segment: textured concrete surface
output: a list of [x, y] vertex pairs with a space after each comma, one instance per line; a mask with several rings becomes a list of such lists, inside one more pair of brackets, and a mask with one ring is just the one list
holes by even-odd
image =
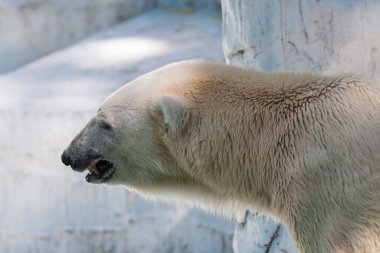
[[235, 230], [233, 244], [233, 248], [235, 253], [253, 252], [258, 253], [292, 253], [297, 252], [293, 245], [292, 241], [283, 225], [273, 222], [273, 220], [267, 217], [247, 212], [247, 213], [241, 222], [236, 225]]
[[380, 34], [379, 30], [380, 22], [380, 2], [372, 0], [356, 1], [334, 0], [336, 1], [322, 0], [318, 1], [312, 0], [267, 1], [223, 0], [224, 50], [229, 63], [247, 66], [258, 70], [271, 71], [312, 71], [329, 73], [344, 72], [354, 72], [376, 80], [380, 80], [380, 71], [378, 63], [380, 59]]
[[84, 181], [84, 174], [75, 173], [60, 163], [60, 154], [74, 135], [96, 111], [103, 99], [123, 84], [144, 73], [170, 62], [186, 59], [200, 58], [223, 61], [221, 41], [221, 20], [210, 18], [207, 14], [171, 15], [158, 11], [153, 11], [99, 33], [75, 46], [54, 53], [14, 72], [0, 76], [0, 252], [14, 253], [37, 252], [94, 252], [122, 253], [127, 252], [232, 252], [233, 223], [182, 206], [171, 206], [155, 204], [145, 201], [121, 187], [92, 186]]
[[78, 1], [74, 0], [61, 0], [57, 1], [49, 0], [2, 0], [0, 4], [0, 73], [15, 69], [20, 66], [53, 51], [72, 44], [94, 32], [132, 17], [155, 6], [155, 0], [141, 0], [137, 1], [131, 0], [82, 0]]
[[216, 11], [220, 13], [221, 4], [221, 0], [155, 0], [157, 1], [157, 5], [161, 8], [168, 9], [172, 10], [175, 9], [182, 11], [186, 11], [203, 10], [207, 9], [209, 11]]

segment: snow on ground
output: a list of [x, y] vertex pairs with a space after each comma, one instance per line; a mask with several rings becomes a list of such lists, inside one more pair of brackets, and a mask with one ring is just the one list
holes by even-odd
[[185, 59], [199, 58], [223, 61], [221, 42], [221, 20], [204, 13], [195, 13], [187, 15], [170, 14], [159, 11], [153, 11], [99, 33], [74, 46], [51, 54], [14, 72], [0, 76], [0, 252], [14, 253], [37, 252], [156, 252], [232, 252], [233, 225], [229, 222], [182, 206], [170, 206], [155, 204], [145, 201], [121, 187], [92, 186], [84, 182], [84, 174], [75, 173], [60, 163], [60, 154], [74, 135], [96, 111], [101, 102], [112, 92], [135, 77], [168, 63]]

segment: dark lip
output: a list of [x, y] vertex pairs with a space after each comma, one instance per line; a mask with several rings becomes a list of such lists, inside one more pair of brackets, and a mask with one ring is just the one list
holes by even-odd
[[70, 166], [74, 171], [82, 173], [83, 172], [87, 169], [87, 167], [81, 168], [74, 167]]
[[90, 155], [86, 160], [85, 158], [85, 162], [77, 162], [69, 165], [74, 171], [82, 173], [83, 172], [88, 169], [91, 164], [95, 161], [101, 160], [102, 159], [101, 156], [97, 155]]

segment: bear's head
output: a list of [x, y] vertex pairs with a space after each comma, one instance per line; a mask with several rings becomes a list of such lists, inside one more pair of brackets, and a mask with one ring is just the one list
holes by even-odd
[[167, 91], [180, 84], [171, 78], [167, 78], [166, 70], [160, 69], [134, 80], [107, 98], [96, 114], [87, 124], [74, 139], [62, 155], [62, 161], [65, 165], [69, 165], [75, 170], [83, 173], [86, 169], [90, 172], [86, 177], [87, 181], [93, 183], [122, 184], [135, 186], [159, 182], [168, 182], [172, 180], [183, 180], [186, 176], [174, 157], [168, 149], [165, 136], [174, 135], [183, 137], [189, 135], [197, 121], [196, 110], [185, 97]]

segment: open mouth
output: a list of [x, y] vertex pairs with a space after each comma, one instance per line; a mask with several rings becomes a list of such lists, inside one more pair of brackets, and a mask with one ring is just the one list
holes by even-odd
[[92, 161], [88, 168], [87, 168], [89, 172], [86, 176], [86, 181], [90, 183], [103, 183], [109, 180], [114, 174], [116, 170], [116, 169], [113, 165], [113, 163], [107, 160], [103, 159], [98, 159], [93, 161]]

